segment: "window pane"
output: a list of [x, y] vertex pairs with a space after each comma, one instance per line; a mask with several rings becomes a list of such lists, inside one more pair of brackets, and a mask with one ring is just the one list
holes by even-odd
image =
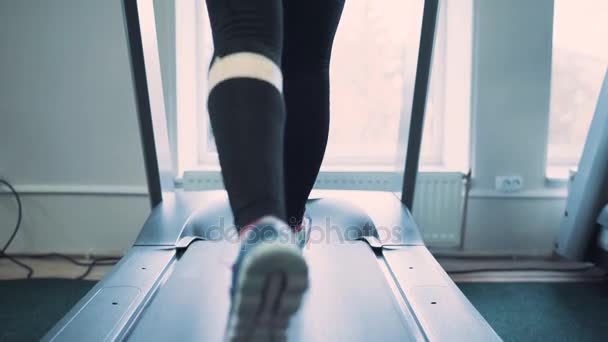
[[[370, 164], [394, 166], [402, 157], [406, 136], [407, 124], [409, 120], [417, 60], [423, 1], [382, 0], [347, 1], [334, 46], [331, 73], [331, 117], [330, 138], [325, 165]], [[438, 114], [433, 104], [429, 104], [429, 109], [425, 127], [425, 143], [422, 149], [422, 163], [438, 160], [441, 145], [434, 136], [439, 126], [434, 114]]]
[[[424, 0], [358, 0], [347, 1], [334, 44], [331, 69], [331, 123], [329, 140], [324, 166], [349, 166], [358, 165], [388, 166], [400, 169], [404, 157], [414, 84]], [[442, 141], [443, 92], [441, 88], [443, 73], [445, 20], [440, 19], [445, 17], [440, 15], [431, 84], [427, 107], [421, 157], [421, 164], [436, 165], [441, 163]], [[217, 155], [213, 138], [208, 122], [205, 103], [206, 99], [202, 98], [199, 129], [208, 134], [200, 137], [199, 159], [201, 164], [217, 164]], [[201, 48], [198, 55], [206, 66], [211, 57], [213, 48], [208, 20], [202, 20], [201, 25]]]
[[553, 57], [551, 111], [548, 152], [548, 166], [574, 166], [578, 163], [594, 111], [601, 85], [608, 63], [608, 46], [605, 42], [608, 35], [608, 22], [606, 18], [608, 11], [608, 0], [587, 0], [583, 1], [555, 0], [555, 9], [553, 45]]

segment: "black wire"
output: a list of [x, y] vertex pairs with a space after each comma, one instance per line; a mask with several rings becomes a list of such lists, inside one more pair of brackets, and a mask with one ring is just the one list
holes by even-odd
[[97, 262], [97, 260], [93, 260], [93, 261], [87, 268], [84, 273], [83, 273], [75, 279], [79, 280], [83, 280], [84, 279], [91, 273]]
[[[96, 266], [108, 265], [112, 265], [116, 263], [116, 258], [98, 258], [93, 260], [87, 268], [83, 274], [76, 278], [78, 280], [82, 280], [86, 278], [92, 271]], [[107, 261], [109, 260], [115, 262], [112, 264], [103, 264], [103, 261]]]
[[34, 272], [31, 267], [6, 254], [6, 251], [13, 241], [15, 237], [20, 229], [22, 220], [22, 204], [20, 196], [14, 187], [6, 180], [0, 179], [0, 183], [6, 186], [11, 192], [13, 194], [18, 206], [18, 210], [17, 221], [14, 229], [11, 235], [3, 247], [0, 251], [0, 257], [5, 257], [12, 262], [20, 267], [24, 269], [28, 272], [27, 279], [31, 278]]
[[56, 258], [64, 259], [75, 265], [80, 266], [87, 267], [84, 273], [76, 279], [83, 279], [92, 272], [95, 266], [110, 266], [116, 264], [120, 258], [106, 257], [95, 258], [90, 262], [82, 262], [70, 256], [58, 253], [52, 253], [40, 255], [10, 255], [5, 252], [7, 250], [14, 240], [21, 227], [23, 215], [23, 208], [21, 199], [19, 194], [13, 186], [7, 180], [0, 179], [0, 183], [6, 186], [12, 193], [18, 205], [18, 212], [16, 225], [7, 241], [0, 251], [0, 258], [5, 258], [27, 271], [26, 279], [31, 279], [35, 271], [28, 265], [17, 259], [20, 258], [31, 258], [35, 259]]
[[13, 186], [8, 182], [6, 180], [0, 179], [0, 183], [4, 184], [12, 193], [18, 205], [18, 211], [17, 222], [13, 231], [10, 237], [1, 250], [2, 253], [4, 254], [10, 245], [13, 241], [20, 228], [22, 219], [22, 204], [20, 196]]
[[6, 258], [15, 264], [19, 266], [27, 271], [27, 274], [26, 279], [31, 279], [33, 275], [34, 271], [31, 267], [22, 262], [15, 258], [3, 252], [2, 251], [0, 257], [2, 257]]
[[100, 257], [92, 258], [90, 262], [81, 261], [73, 257], [64, 254], [56, 253], [48, 253], [50, 254], [30, 255], [25, 254], [19, 255], [13, 255], [1, 254], [0, 258], [4, 257], [10, 260], [16, 264], [28, 270], [28, 274], [26, 279], [31, 279], [34, 272], [32, 268], [17, 259], [29, 258], [30, 259], [62, 259], [71, 263], [77, 266], [86, 267], [85, 272], [74, 279], [82, 280], [92, 272], [95, 267], [102, 266], [112, 266], [117, 264], [120, 258], [116, 257]]
[[65, 254], [57, 253], [49, 253], [47, 254], [40, 254], [30, 255], [26, 254], [18, 255], [11, 255], [14, 257], [20, 258], [43, 259], [50, 259], [54, 258], [58, 259], [62, 259], [71, 263], [77, 266], [82, 266], [86, 267], [90, 266], [94, 261], [97, 266], [115, 265], [121, 258], [115, 257], [97, 257], [91, 258], [92, 262], [81, 261], [74, 257]]
[[65, 260], [77, 266], [87, 267], [83, 273], [74, 279], [82, 280], [88, 276], [97, 266], [112, 266], [116, 264], [121, 259], [117, 257], [101, 257], [91, 258], [92, 262], [87, 262], [81, 261], [73, 257], [64, 254], [56, 253], [47, 253], [49, 254], [33, 255], [23, 255], [19, 257], [38, 259], [50, 259], [54, 258], [61, 259]]
[[82, 280], [88, 276], [93, 270], [96, 266], [103, 266], [114, 265], [118, 262], [119, 258], [111, 257], [99, 257], [99, 258], [92, 259], [94, 260], [87, 266], [87, 268], [83, 274], [82, 274], [78, 277], [75, 279]]

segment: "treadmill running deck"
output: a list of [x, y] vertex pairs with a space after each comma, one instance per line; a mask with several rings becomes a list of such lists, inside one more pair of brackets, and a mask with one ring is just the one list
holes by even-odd
[[[424, 246], [410, 213], [392, 194], [372, 192], [335, 192], [337, 199], [319, 199], [310, 201], [308, 208], [313, 220], [313, 231], [311, 242], [304, 251], [309, 265], [310, 286], [300, 310], [292, 320], [288, 333], [288, 341], [409, 341], [416, 340], [485, 341], [500, 340], [496, 334], [448, 277]], [[222, 341], [229, 308], [230, 267], [239, 249], [231, 228], [232, 220], [224, 193], [176, 193], [174, 200], [166, 200], [152, 213], [135, 246], [119, 265], [67, 314], [44, 339], [70, 341], [78, 340], [191, 341]]]

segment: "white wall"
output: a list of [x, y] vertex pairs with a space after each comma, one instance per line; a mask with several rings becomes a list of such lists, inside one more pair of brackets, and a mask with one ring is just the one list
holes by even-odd
[[[6, 178], [24, 192], [25, 215], [22, 230], [10, 252], [120, 253], [130, 246], [149, 211], [131, 83], [120, 0], [21, 0], [0, 2], [0, 177]], [[481, 0], [475, 2], [475, 18], [473, 94], [473, 158], [474, 182], [468, 212], [464, 251], [536, 254], [549, 254], [564, 204], [564, 191], [547, 188], [544, 177], [551, 63], [552, 0]], [[494, 191], [494, 176], [516, 174], [524, 176], [526, 191], [507, 198]], [[1, 195], [0, 200], [0, 244], [7, 239], [14, 222], [15, 207], [9, 196]], [[169, 51], [171, 43], [161, 39], [161, 56], [164, 68], [171, 64]], [[161, 0], [156, 0], [170, 14], [172, 6]], [[174, 98], [167, 100], [168, 111], [174, 110]], [[165, 17], [156, 19], [163, 26], [171, 26]], [[165, 87], [172, 88], [172, 79], [164, 78]]]
[[[0, 132], [0, 176], [15, 184], [24, 194], [24, 220], [22, 228], [10, 252], [38, 252], [56, 251], [72, 253], [114, 253], [124, 251], [133, 241], [149, 211], [144, 170], [132, 89], [121, 5], [119, 0], [22, 0], [18, 1], [0, 1]], [[2, 195], [0, 199], [0, 243], [4, 243], [14, 225], [15, 207], [9, 196]]]
[[[475, 2], [473, 97], [473, 184], [467, 219], [464, 249], [468, 251], [537, 254], [551, 254], [553, 242], [565, 204], [565, 190], [550, 189], [545, 178], [546, 150], [548, 131], [553, 14], [553, 0], [484, 0]], [[505, 196], [495, 191], [495, 175], [521, 175], [524, 179], [525, 190], [515, 195]]]

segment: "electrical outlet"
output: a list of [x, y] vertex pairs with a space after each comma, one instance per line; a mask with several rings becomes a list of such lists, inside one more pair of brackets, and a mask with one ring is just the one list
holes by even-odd
[[508, 193], [521, 191], [523, 188], [523, 176], [496, 176], [495, 181], [495, 186], [497, 191]]

